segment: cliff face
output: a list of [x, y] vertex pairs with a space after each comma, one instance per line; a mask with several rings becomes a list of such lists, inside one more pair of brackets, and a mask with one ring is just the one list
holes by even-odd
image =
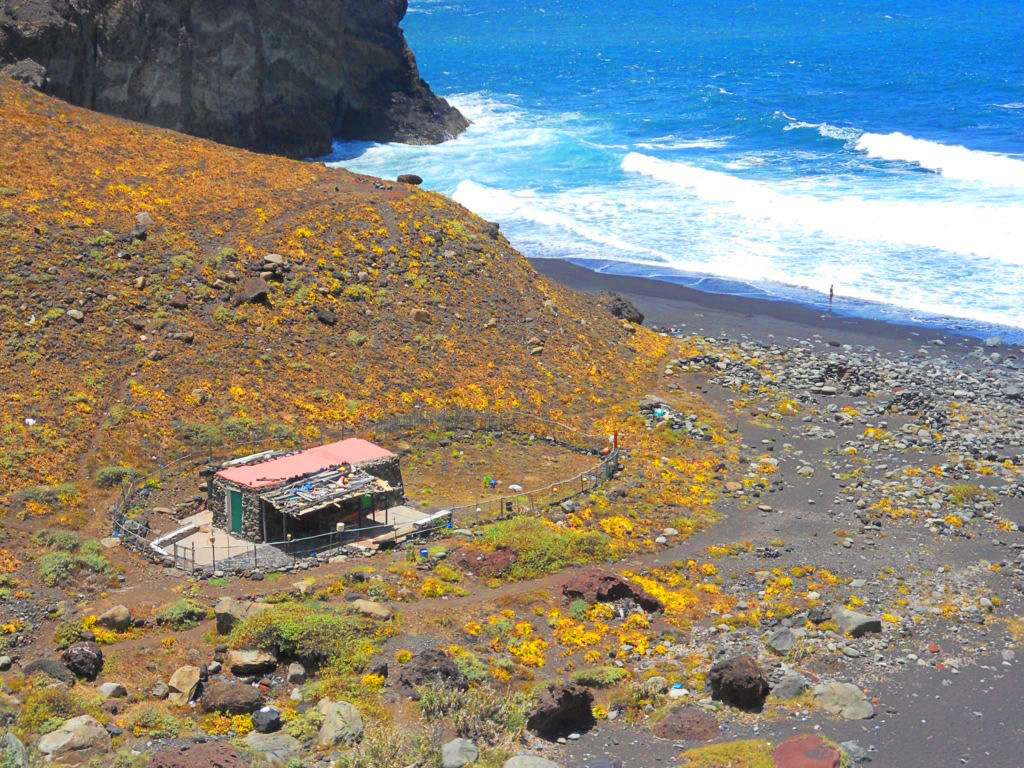
[[0, 65], [30, 59], [45, 68], [44, 91], [90, 109], [166, 127], [231, 145], [296, 157], [327, 154], [332, 137], [436, 144], [461, 132], [468, 124], [461, 114], [434, 94], [419, 76], [415, 60], [398, 25], [408, 8], [404, 0], [73, 0], [0, 0]]

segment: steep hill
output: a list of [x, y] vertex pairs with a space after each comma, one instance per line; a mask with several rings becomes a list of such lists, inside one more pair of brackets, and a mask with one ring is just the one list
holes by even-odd
[[456, 110], [434, 94], [420, 77], [399, 25], [406, 12], [406, 0], [302, 0], [226, 3], [213, 0], [3, 0], [0, 4], [0, 66], [13, 63], [24, 78], [35, 78], [44, 90], [77, 105], [246, 148], [302, 157], [327, 154], [333, 137], [435, 144], [461, 132], [468, 124]]
[[440, 195], [316, 165], [235, 150], [186, 136], [89, 112], [8, 81], [0, 83], [0, 325], [4, 345], [0, 397], [0, 492], [11, 494], [26, 487], [78, 483], [64, 512], [72, 518], [97, 491], [92, 482], [98, 466], [149, 467], [197, 442], [236, 440], [257, 432], [317, 434], [421, 405], [455, 404], [480, 409], [524, 408], [568, 417], [600, 408], [630, 389], [637, 393], [665, 350], [665, 339], [612, 317], [605, 309], [540, 277], [491, 225]]

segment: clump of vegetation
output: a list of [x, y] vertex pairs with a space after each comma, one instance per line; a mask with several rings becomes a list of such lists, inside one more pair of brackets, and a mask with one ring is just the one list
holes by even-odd
[[610, 538], [601, 532], [561, 528], [547, 521], [528, 517], [516, 517], [488, 526], [482, 531], [481, 542], [491, 550], [506, 549], [516, 554], [517, 561], [511, 567], [508, 573], [510, 579], [523, 580], [558, 571], [573, 565], [580, 565], [610, 559], [613, 553]]
[[21, 502], [34, 502], [52, 507], [62, 503], [67, 498], [75, 496], [77, 492], [75, 485], [71, 483], [35, 486], [21, 490], [16, 495], [16, 499]]
[[350, 614], [337, 612], [327, 607], [309, 603], [283, 603], [245, 620], [234, 628], [228, 642], [233, 648], [255, 648], [277, 652], [286, 657], [310, 661], [330, 661], [339, 656], [355, 654], [366, 634], [366, 621]]
[[[77, 546], [71, 551], [48, 552], [38, 559], [37, 566], [40, 578], [46, 585], [52, 587], [69, 585], [84, 571], [108, 576], [113, 574], [113, 568], [102, 552], [102, 546], [96, 541], [86, 541]], [[64, 544], [68, 545], [69, 539], [63, 539]]]
[[109, 465], [100, 468], [96, 473], [95, 477], [95, 481], [98, 486], [102, 488], [114, 488], [122, 485], [138, 476], [138, 473], [133, 469], [129, 467], [116, 465]]
[[960, 507], [980, 501], [989, 498], [989, 491], [980, 486], [965, 483], [963, 484], [955, 484], [949, 488], [950, 500], [953, 505]]
[[526, 714], [531, 704], [531, 698], [521, 693], [501, 693], [481, 685], [463, 693], [444, 686], [425, 686], [417, 689], [421, 697], [419, 704], [424, 717], [429, 722], [443, 720], [454, 729], [457, 735], [483, 744], [494, 745], [500, 742], [511, 742], [520, 738], [526, 725]]
[[346, 342], [351, 346], [359, 347], [364, 346], [369, 342], [369, 337], [365, 334], [355, 330], [350, 330], [346, 336]]
[[355, 301], [360, 301], [369, 300], [373, 295], [372, 289], [365, 285], [358, 284], [346, 286], [343, 292], [344, 296], [349, 299]]
[[145, 737], [155, 739], [167, 739], [179, 737], [188, 729], [188, 723], [182, 719], [175, 716], [163, 705], [150, 704], [137, 709], [126, 717], [124, 723], [125, 730], [138, 738]]
[[187, 423], [178, 425], [176, 431], [179, 439], [183, 442], [191, 445], [202, 446], [213, 446], [220, 445], [223, 441], [220, 429], [216, 425], [200, 423]]
[[[423, 734], [415, 733], [410, 734], [406, 728], [400, 731], [391, 726], [381, 726], [370, 731], [365, 739], [356, 748], [339, 758], [335, 768], [404, 768], [410, 765], [432, 765], [437, 763], [436, 749]], [[286, 768], [293, 768], [290, 763]], [[302, 768], [299, 764], [295, 768]]]
[[600, 666], [578, 670], [571, 677], [572, 682], [592, 688], [607, 688], [615, 685], [627, 677], [627, 670], [614, 666]]
[[773, 768], [772, 748], [768, 741], [762, 740], [746, 740], [695, 748], [680, 754], [680, 768]]
[[33, 541], [37, 544], [47, 549], [52, 550], [71, 553], [78, 551], [81, 545], [81, 537], [75, 532], [56, 529], [43, 529], [33, 533]]
[[95, 702], [88, 700], [78, 693], [62, 686], [45, 685], [31, 689], [24, 697], [22, 706], [18, 714], [17, 721], [18, 728], [25, 734], [38, 734], [49, 733], [61, 725], [65, 720], [85, 714], [100, 716], [99, 706]]
[[181, 598], [162, 607], [157, 614], [157, 620], [162, 624], [170, 625], [177, 630], [188, 629], [195, 626], [207, 617], [207, 609], [197, 602], [189, 598]]

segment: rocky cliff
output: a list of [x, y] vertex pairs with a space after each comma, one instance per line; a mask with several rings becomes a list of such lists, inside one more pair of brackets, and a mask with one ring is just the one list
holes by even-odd
[[414, 57], [398, 25], [408, 8], [406, 0], [45, 0], [0, 0], [0, 67], [16, 63], [22, 79], [41, 79], [43, 90], [78, 105], [237, 146], [296, 157], [327, 154], [332, 137], [435, 144], [461, 132], [468, 122], [419, 77]]

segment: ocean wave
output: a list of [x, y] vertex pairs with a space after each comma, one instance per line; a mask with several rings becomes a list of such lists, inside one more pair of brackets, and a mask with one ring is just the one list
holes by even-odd
[[665, 150], [696, 149], [713, 149], [725, 147], [731, 137], [694, 139], [681, 139], [672, 135], [653, 139], [647, 142], [638, 142], [635, 146], [652, 151]]
[[1024, 264], [1020, 243], [1024, 241], [1024, 209], [1018, 205], [974, 205], [943, 201], [915, 201], [891, 199], [867, 200], [855, 197], [823, 197], [792, 193], [781, 186], [744, 178], [686, 163], [669, 161], [637, 153], [629, 153], [621, 163], [622, 171], [642, 175], [686, 190], [704, 202], [728, 207], [726, 213], [756, 221], [765, 236], [778, 238], [785, 229], [815, 232], [848, 241], [885, 243], [980, 256], [1019, 266]]
[[962, 146], [943, 144], [916, 138], [898, 132], [887, 134], [863, 133], [856, 142], [855, 148], [873, 158], [908, 163], [940, 174], [944, 177], [960, 181], [978, 182], [993, 186], [1024, 186], [1024, 162], [1004, 155], [969, 149]]
[[819, 123], [813, 123], [796, 120], [781, 112], [776, 113], [790, 120], [790, 122], [782, 128], [785, 132], [802, 129], [815, 129], [823, 138], [829, 138], [848, 142], [856, 140], [862, 136], [863, 131], [854, 128], [835, 126], [825, 122]]
[[1005, 109], [1016, 110], [1024, 109], [1024, 102], [1010, 102], [1012, 103], [1000, 104], [993, 104], [992, 106], [999, 108]]

